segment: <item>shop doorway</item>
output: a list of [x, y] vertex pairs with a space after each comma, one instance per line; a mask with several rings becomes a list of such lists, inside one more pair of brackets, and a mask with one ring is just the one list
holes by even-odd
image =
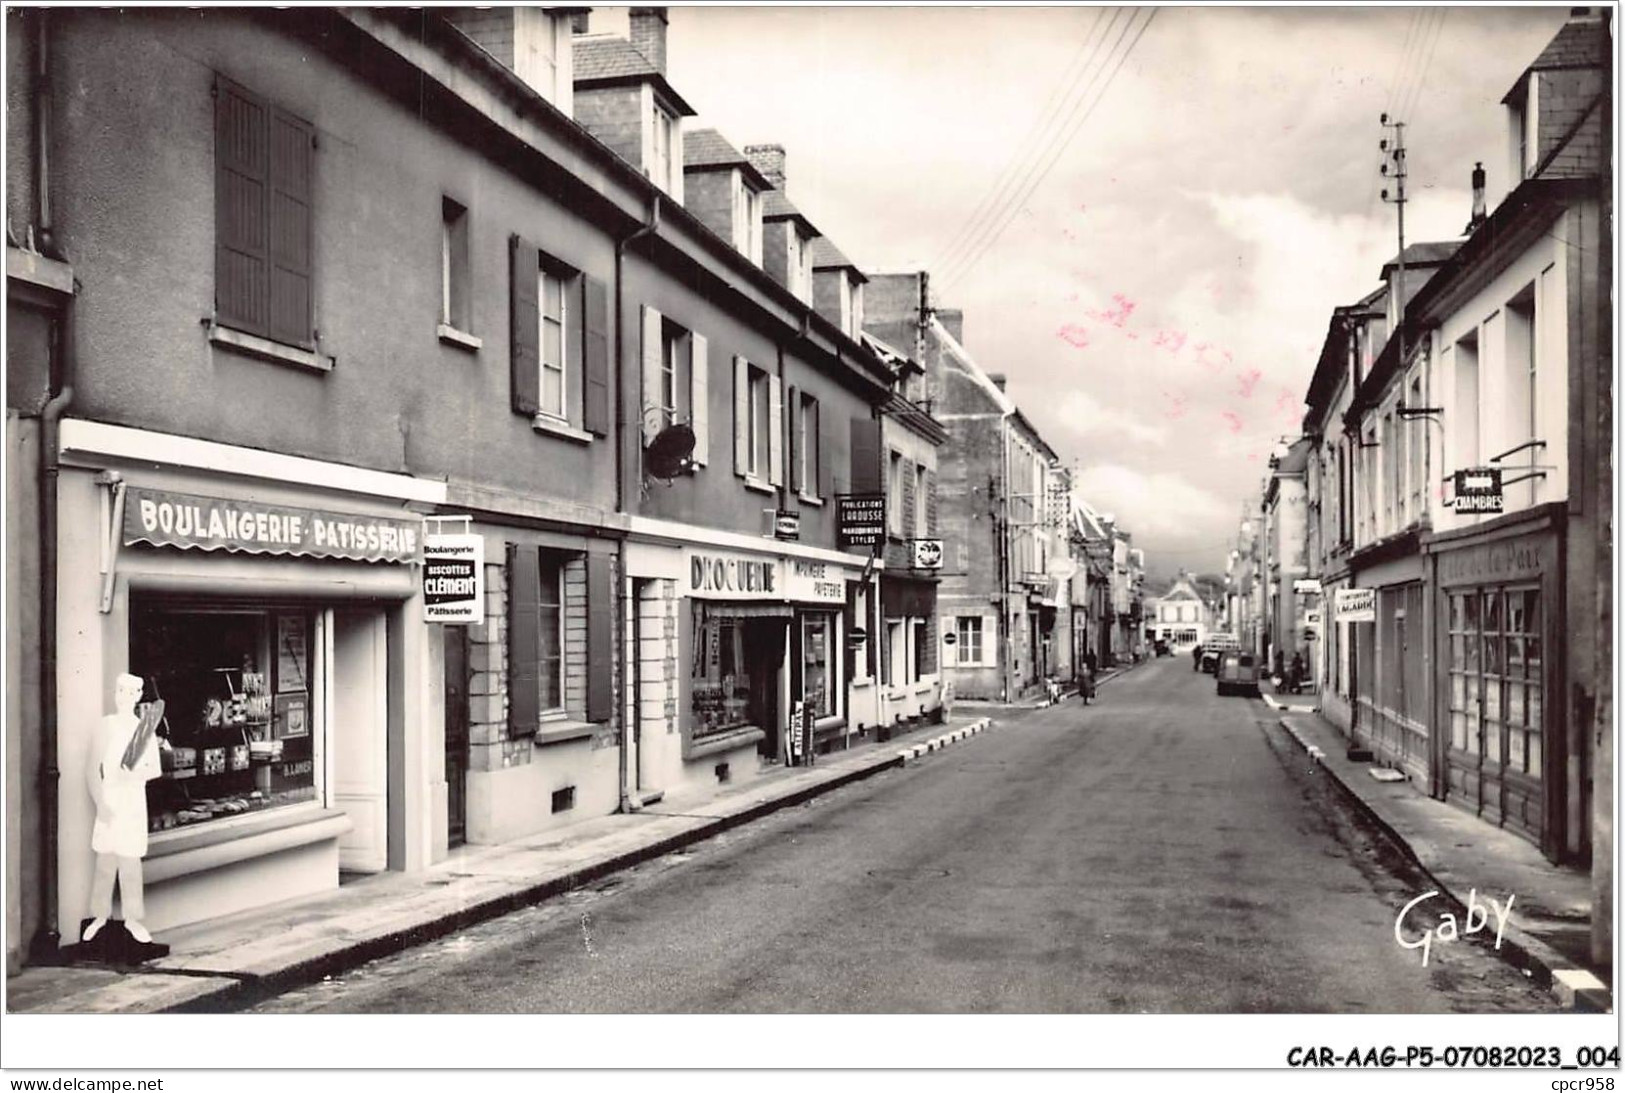
[[750, 711], [753, 723], [765, 732], [758, 746], [760, 756], [776, 762], [782, 755], [783, 720], [780, 715], [780, 679], [785, 657], [788, 631], [786, 618], [752, 618], [745, 622], [745, 648], [747, 672], [751, 681]]
[[469, 682], [466, 627], [448, 625], [442, 627], [444, 646], [444, 733], [445, 775], [447, 787], [448, 847], [462, 846], [466, 843], [467, 813], [467, 775], [469, 752]]
[[379, 611], [334, 611], [331, 616], [331, 685], [334, 805], [349, 814], [353, 827], [339, 842], [340, 866], [342, 872], [375, 873], [386, 870], [388, 862], [387, 667], [386, 617]]

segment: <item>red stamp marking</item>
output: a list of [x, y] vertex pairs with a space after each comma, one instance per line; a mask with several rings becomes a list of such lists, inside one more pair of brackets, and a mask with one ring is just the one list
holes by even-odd
[[1194, 347], [1198, 362], [1210, 371], [1217, 373], [1228, 367], [1233, 361], [1233, 356], [1229, 351], [1207, 342], [1202, 342]]
[[1057, 335], [1062, 340], [1079, 349], [1086, 348], [1090, 343], [1088, 331], [1071, 322], [1062, 326]]
[[1239, 415], [1232, 411], [1223, 411], [1220, 416], [1225, 420], [1232, 434], [1238, 434], [1242, 431], [1243, 423]]
[[1171, 419], [1182, 418], [1186, 413], [1187, 396], [1179, 396], [1163, 391], [1163, 396], [1170, 405], [1165, 411], [1165, 416]]
[[1246, 372], [1237, 374], [1239, 396], [1243, 398], [1250, 398], [1256, 386], [1263, 374], [1260, 369], [1254, 368]]
[[1188, 336], [1182, 331], [1158, 330], [1153, 340], [1153, 347], [1166, 349], [1170, 353], [1177, 354], [1185, 345]]

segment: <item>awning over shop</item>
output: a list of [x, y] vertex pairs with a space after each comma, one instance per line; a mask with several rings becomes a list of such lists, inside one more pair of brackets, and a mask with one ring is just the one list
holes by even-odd
[[774, 618], [791, 619], [794, 614], [794, 609], [790, 604], [763, 602], [733, 602], [694, 600], [700, 606], [705, 616], [711, 618]]
[[881, 599], [883, 614], [888, 618], [911, 617], [929, 617], [935, 614], [937, 598], [937, 586], [935, 582], [883, 576], [881, 583]]

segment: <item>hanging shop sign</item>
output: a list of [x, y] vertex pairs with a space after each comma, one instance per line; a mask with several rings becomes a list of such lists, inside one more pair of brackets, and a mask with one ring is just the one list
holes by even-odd
[[1454, 510], [1458, 512], [1475, 513], [1499, 513], [1503, 511], [1504, 497], [1501, 472], [1500, 468], [1471, 468], [1454, 472]]
[[484, 537], [476, 534], [426, 534], [423, 543], [423, 589], [424, 621], [440, 623], [478, 623], [483, 621]]
[[783, 540], [798, 540], [800, 528], [800, 512], [791, 510], [777, 510], [774, 519], [774, 534], [776, 538]]
[[1296, 579], [1293, 583], [1293, 589], [1294, 593], [1306, 594], [1319, 593], [1322, 591], [1321, 582], [1317, 579]]
[[881, 494], [850, 494], [837, 496], [838, 531], [842, 547], [861, 546], [872, 546], [883, 541], [885, 535], [886, 509], [885, 497]]
[[784, 581], [777, 559], [695, 550], [687, 552], [689, 593], [697, 598], [747, 600], [784, 599]]
[[421, 525], [418, 518], [404, 519], [275, 505], [130, 487], [126, 500], [123, 530], [124, 544], [144, 542], [158, 546], [246, 553], [405, 563], [421, 560]]
[[844, 569], [827, 563], [808, 561], [800, 559], [789, 559], [786, 563], [787, 570], [784, 585], [784, 594], [787, 600], [833, 604], [845, 604], [845, 590]]
[[922, 569], [941, 569], [943, 564], [943, 541], [939, 539], [917, 539], [912, 541], [913, 555], [913, 568]]
[[1345, 589], [1335, 591], [1334, 618], [1336, 622], [1375, 622], [1375, 592], [1371, 589]]

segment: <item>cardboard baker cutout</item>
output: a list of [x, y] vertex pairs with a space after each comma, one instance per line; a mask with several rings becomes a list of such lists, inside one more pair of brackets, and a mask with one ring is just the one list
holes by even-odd
[[[147, 960], [168, 950], [155, 944], [142, 922], [144, 911], [142, 860], [148, 849], [147, 782], [161, 776], [160, 740], [155, 734], [165, 711], [162, 699], [137, 707], [145, 684], [140, 677], [123, 673], [115, 683], [115, 711], [103, 717], [93, 733], [86, 765], [86, 785], [96, 809], [90, 847], [96, 855], [89, 909], [90, 917], [80, 936], [85, 955]], [[108, 930], [116, 879], [123, 917], [122, 930]], [[90, 944], [100, 936], [103, 942], [92, 953]], [[133, 947], [123, 938], [109, 934], [126, 934]]]

